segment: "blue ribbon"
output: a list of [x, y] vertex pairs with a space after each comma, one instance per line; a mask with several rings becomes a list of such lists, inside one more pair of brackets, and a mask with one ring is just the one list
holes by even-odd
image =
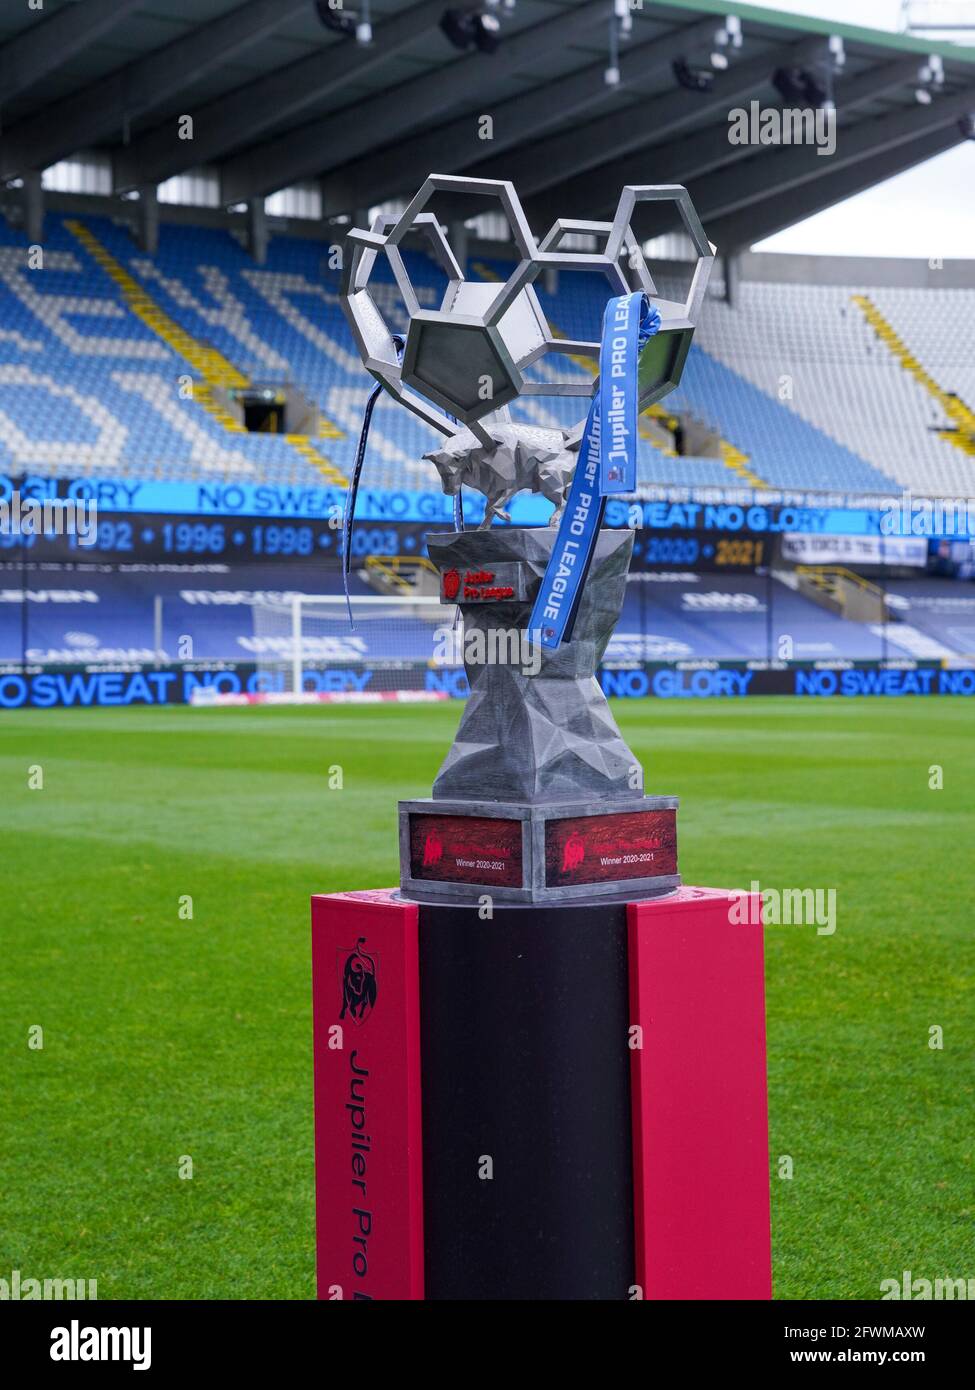
[[634, 492], [636, 485], [637, 437], [637, 375], [639, 354], [646, 343], [660, 328], [661, 320], [659, 312], [642, 292], [611, 298], [604, 313], [600, 358], [599, 402], [602, 441], [600, 471], [600, 489], [603, 496]]
[[[454, 528], [456, 532], [462, 532], [464, 529], [463, 484], [459, 479], [458, 490], [454, 497], [453, 504], [453, 516]], [[460, 423], [453, 415], [448, 413], [446, 418], [459, 427]]]
[[[342, 561], [343, 583], [350, 629], [356, 630], [352, 613], [349, 583], [355, 508], [361, 473], [366, 452], [373, 410], [383, 387], [378, 383], [369, 396], [365, 409], [348, 491], [348, 498], [343, 518], [343, 548]], [[404, 340], [398, 335], [392, 335], [398, 361], [402, 360]]]
[[660, 313], [641, 292], [610, 298], [604, 314], [600, 352], [600, 381], [590, 405], [579, 451], [579, 458], [554, 545], [531, 616], [528, 634], [545, 648], [556, 649], [570, 634], [597, 540], [606, 495], [634, 491], [636, 484], [638, 366], [640, 349], [660, 329]]

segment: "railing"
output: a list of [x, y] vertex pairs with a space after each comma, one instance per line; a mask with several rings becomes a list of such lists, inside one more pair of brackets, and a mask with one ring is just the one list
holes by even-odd
[[885, 596], [882, 588], [843, 566], [819, 566], [797, 565], [796, 574], [808, 577], [812, 582], [825, 581], [823, 587], [829, 587], [831, 591], [835, 590], [837, 580], [843, 580], [882, 600]]
[[418, 572], [431, 574], [436, 580], [437, 589], [439, 590], [439, 572], [434, 564], [427, 557], [389, 556], [378, 556], [372, 555], [366, 557], [365, 564], [367, 578], [378, 580], [379, 584], [391, 589], [395, 588], [405, 595], [416, 595]]

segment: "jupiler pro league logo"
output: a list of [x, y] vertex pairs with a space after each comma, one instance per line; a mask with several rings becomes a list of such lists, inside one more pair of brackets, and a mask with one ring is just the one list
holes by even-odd
[[582, 863], [585, 857], [585, 843], [582, 837], [577, 831], [573, 831], [565, 842], [562, 872], [570, 872], [578, 868]]
[[440, 838], [436, 831], [432, 831], [426, 836], [423, 853], [423, 867], [429, 867], [438, 864], [443, 856], [443, 846]]
[[355, 947], [347, 953], [344, 964], [339, 967], [342, 991], [342, 1005], [339, 1018], [344, 1019], [347, 1015], [357, 1025], [363, 1023], [374, 1008], [377, 995], [377, 957], [364, 949], [366, 937], [359, 937]]

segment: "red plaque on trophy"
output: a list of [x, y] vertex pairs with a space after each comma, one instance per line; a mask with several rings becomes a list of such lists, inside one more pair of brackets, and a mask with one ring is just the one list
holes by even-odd
[[606, 816], [569, 817], [547, 820], [545, 828], [545, 884], [550, 887], [574, 884], [595, 884], [677, 874], [676, 810], [668, 809], [657, 811], [638, 811]]
[[522, 821], [515, 819], [430, 814], [411, 816], [409, 823], [409, 868], [412, 879], [516, 887], [521, 886], [523, 875]]

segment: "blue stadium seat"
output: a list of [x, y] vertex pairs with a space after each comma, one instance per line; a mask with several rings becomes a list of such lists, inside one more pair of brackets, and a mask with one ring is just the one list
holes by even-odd
[[[314, 445], [323, 459], [348, 477], [370, 382], [361, 365], [338, 302], [340, 277], [325, 242], [281, 236], [272, 239], [266, 265], [257, 267], [235, 235], [224, 230], [163, 224], [158, 253], [149, 258], [136, 247], [126, 227], [102, 216], [77, 219], [94, 242], [78, 239], [71, 218], [48, 214], [43, 271], [27, 269], [25, 236], [0, 218], [0, 471], [60, 475], [95, 474], [159, 480], [220, 479], [322, 486], [323, 470], [288, 437], [229, 430], [216, 409], [186, 392], [186, 379], [201, 379], [194, 351], [219, 353], [246, 381], [292, 385], [317, 406], [328, 425]], [[710, 300], [679, 386], [665, 407], [690, 415], [746, 465], [737, 472], [720, 457], [681, 457], [641, 438], [638, 478], [641, 485], [740, 486], [746, 476], [778, 489], [886, 493], [908, 483], [961, 492], [972, 462], [937, 433], [938, 411], [920, 387], [889, 362], [852, 302], [853, 291], [827, 287], [745, 283], [737, 307]], [[364, 482], [377, 488], [436, 488], [436, 472], [421, 456], [437, 442], [435, 432], [385, 396], [377, 409]], [[965, 352], [943, 345], [923, 307], [935, 291], [876, 292], [880, 308], [908, 335], [916, 323], [918, 341], [951, 386], [975, 389]], [[596, 337], [607, 290], [600, 276], [562, 272], [557, 298], [536, 287], [556, 329], [571, 337]], [[512, 408], [515, 418], [551, 426], [570, 426], [585, 412], [585, 398], [524, 397]], [[408, 250], [404, 256], [422, 305], [439, 304], [443, 277], [426, 255]], [[378, 259], [374, 291], [392, 328], [406, 327], [402, 304], [387, 263]], [[115, 273], [118, 269], [158, 316], [150, 323], [137, 316]], [[511, 266], [492, 260], [474, 271], [502, 278]], [[586, 379], [584, 368], [560, 357], [557, 366]], [[957, 323], [958, 339], [971, 334], [971, 317]], [[177, 332], [158, 332], [161, 314]]]

